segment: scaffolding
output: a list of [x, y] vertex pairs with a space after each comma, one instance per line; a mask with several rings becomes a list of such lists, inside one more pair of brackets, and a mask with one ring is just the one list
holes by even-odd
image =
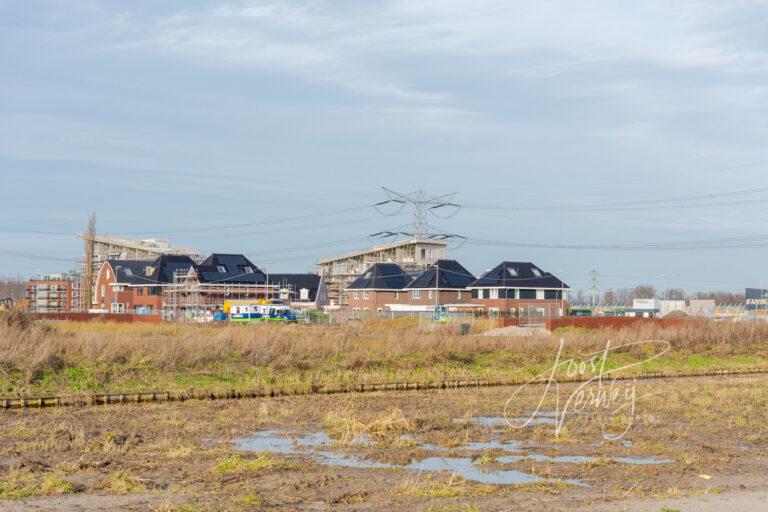
[[405, 271], [423, 270], [434, 264], [438, 260], [443, 258], [449, 242], [438, 240], [413, 238], [411, 239], [374, 247], [364, 250], [324, 259], [318, 260], [316, 264], [319, 275], [324, 279], [327, 287], [328, 297], [331, 305], [343, 305], [348, 304], [343, 292], [352, 282], [365, 272], [367, 268], [376, 263], [393, 263], [398, 265]]
[[280, 298], [280, 285], [229, 283], [201, 283], [194, 273], [185, 269], [174, 271], [173, 282], [162, 286], [162, 309], [161, 313], [164, 320], [177, 321], [202, 321], [211, 319], [213, 314], [223, 310], [224, 302], [238, 300], [275, 300]]
[[188, 256], [196, 263], [200, 263], [204, 256], [202, 252], [194, 249], [171, 246], [168, 240], [162, 239], [152, 239], [132, 240], [109, 235], [100, 235], [84, 233], [80, 233], [76, 236], [82, 240], [91, 242], [87, 245], [83, 260], [83, 269], [82, 274], [84, 278], [81, 285], [83, 289], [83, 300], [81, 304], [82, 309], [86, 311], [94, 304], [87, 304], [85, 298], [89, 295], [84, 291], [88, 288], [86, 284], [88, 275], [94, 276], [91, 281], [95, 280], [103, 263], [108, 260], [153, 260], [162, 255], [171, 255]]

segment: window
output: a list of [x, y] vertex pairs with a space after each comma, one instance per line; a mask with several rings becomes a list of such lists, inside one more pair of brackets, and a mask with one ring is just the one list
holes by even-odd
[[428, 298], [431, 299], [433, 298], [433, 293], [431, 289], [429, 290], [428, 291]]
[[489, 308], [488, 315], [494, 317], [498, 317], [499, 315], [499, 308]]
[[133, 272], [132, 271], [130, 268], [124, 268], [123, 271], [126, 276], [131, 277], [133, 276]]
[[101, 297], [104, 298], [105, 296], [105, 286], [103, 283], [101, 286]]
[[111, 304], [111, 312], [114, 313], [123, 313], [124, 311], [124, 304], [120, 303], [115, 303]]
[[512, 277], [516, 277], [519, 275], [517, 269], [512, 267], [508, 267], [507, 270], [510, 276]]
[[417, 300], [421, 298], [421, 291], [419, 290], [412, 290], [412, 299]]
[[369, 294], [368, 290], [364, 290], [363, 293], [363, 298], [364, 300], [368, 300], [369, 296]]
[[490, 289], [489, 292], [489, 298], [492, 299], [498, 299], [499, 297], [499, 290], [497, 289]]
[[457, 300], [461, 300], [462, 296], [462, 294], [461, 290], [458, 290], [457, 293], [456, 298]]
[[226, 273], [227, 271], [226, 266], [222, 265], [218, 265], [217, 267], [217, 271], [220, 273]]
[[484, 297], [484, 290], [480, 289], [478, 289], [477, 292], [477, 298], [479, 299], [483, 299]]
[[108, 268], [106, 271], [106, 279], [110, 279], [111, 275], [110, 271]]
[[359, 298], [359, 293], [356, 289], [353, 293], [353, 299], [358, 300]]
[[77, 291], [73, 291], [72, 294], [73, 297], [79, 297], [79, 292]]
[[301, 288], [299, 294], [299, 298], [304, 301], [309, 300], [309, 289], [305, 288]]
[[395, 291], [394, 299], [397, 300], [399, 300], [399, 291]]
[[539, 269], [534, 267], [532, 270], [533, 274], [537, 277], [541, 277], [542, 274], [541, 273]]
[[368, 312], [369, 310], [369, 308], [367, 307], [363, 307], [363, 312]]
[[244, 269], [245, 273], [246, 273], [250, 274], [254, 272], [253, 271], [252, 267], [248, 266], [245, 266]]
[[537, 300], [541, 300], [545, 299], [545, 290], [539, 289], [537, 289], [536, 292], [536, 298]]
[[144, 288], [142, 287], [137, 287], [136, 289], [136, 293], [139, 297], [140, 296], [144, 295]]

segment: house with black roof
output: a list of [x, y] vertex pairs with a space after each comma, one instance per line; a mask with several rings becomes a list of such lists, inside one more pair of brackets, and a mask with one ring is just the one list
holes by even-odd
[[267, 285], [266, 275], [244, 255], [214, 253], [197, 265], [189, 256], [162, 255], [153, 260], [108, 260], [102, 265], [97, 278], [94, 296], [96, 307], [103, 312], [122, 313], [162, 314], [167, 318], [190, 317], [197, 318], [208, 313], [219, 310], [227, 300], [253, 300], [278, 298], [278, 284]]
[[285, 303], [296, 309], [319, 309], [329, 303], [328, 295], [328, 291], [323, 278], [320, 275], [312, 273], [298, 274], [286, 274], [276, 273], [269, 275], [269, 283], [278, 287], [279, 298]]
[[482, 275], [468, 286], [474, 303], [480, 305], [490, 313], [496, 312], [516, 316], [538, 316], [545, 317], [562, 315], [565, 305], [565, 294], [571, 288], [554, 275], [541, 269], [530, 262], [518, 262], [504, 261]]
[[257, 285], [266, 284], [266, 275], [253, 263], [248, 258], [241, 254], [227, 254], [213, 253], [195, 268], [197, 279], [202, 283], [231, 283]]
[[476, 280], [475, 276], [455, 260], [440, 259], [416, 276], [404, 289], [408, 294], [408, 303], [414, 305], [467, 304], [471, 302], [471, 293], [466, 288]]
[[376, 263], [371, 266], [359, 277], [352, 282], [345, 290], [345, 296], [350, 308], [354, 311], [369, 311], [380, 312], [384, 310], [387, 304], [402, 304], [407, 303], [407, 296], [406, 287], [415, 277], [404, 270], [398, 265], [393, 263]]
[[153, 260], [108, 260], [103, 263], [98, 273], [93, 297], [95, 309], [105, 312], [120, 313], [159, 314], [163, 307], [162, 292], [163, 288], [174, 283], [175, 276], [187, 274], [196, 265], [189, 256], [162, 255]]

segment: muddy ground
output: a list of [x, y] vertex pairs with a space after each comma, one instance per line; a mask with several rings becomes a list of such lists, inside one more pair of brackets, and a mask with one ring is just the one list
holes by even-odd
[[[550, 387], [542, 401], [545, 388], [498, 388], [305, 397], [9, 411], [0, 416], [0, 509], [7, 510], [382, 510], [484, 511], [491, 510], [692, 510], [716, 509], [765, 510], [768, 497], [768, 377], [741, 377], [615, 384], [609, 407], [584, 406], [576, 385]], [[542, 403], [529, 425], [514, 429], [503, 416], [519, 427]], [[582, 389], [594, 393], [601, 389], [594, 385]]]

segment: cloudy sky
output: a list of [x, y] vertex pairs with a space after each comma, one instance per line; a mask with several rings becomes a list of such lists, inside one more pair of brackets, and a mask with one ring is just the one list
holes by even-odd
[[0, 1], [0, 276], [67, 270], [82, 250], [73, 234], [84, 229], [89, 212], [96, 212], [99, 232], [136, 237], [168, 237], [173, 243], [211, 251], [246, 252], [257, 263], [282, 271], [308, 271], [316, 258], [369, 245], [368, 234], [409, 223], [407, 212], [386, 217], [369, 205], [386, 199], [382, 185], [406, 193], [420, 188], [435, 195], [457, 192], [454, 201], [465, 206], [449, 219], [431, 218], [436, 230], [465, 235], [469, 240], [451, 254], [477, 273], [503, 259], [533, 261], [576, 287], [587, 288], [590, 269], [597, 268], [602, 289], [646, 282], [689, 289], [734, 289], [767, 282], [768, 120], [768, 4], [756, 1], [461, 1], [275, 2], [271, 1]]

